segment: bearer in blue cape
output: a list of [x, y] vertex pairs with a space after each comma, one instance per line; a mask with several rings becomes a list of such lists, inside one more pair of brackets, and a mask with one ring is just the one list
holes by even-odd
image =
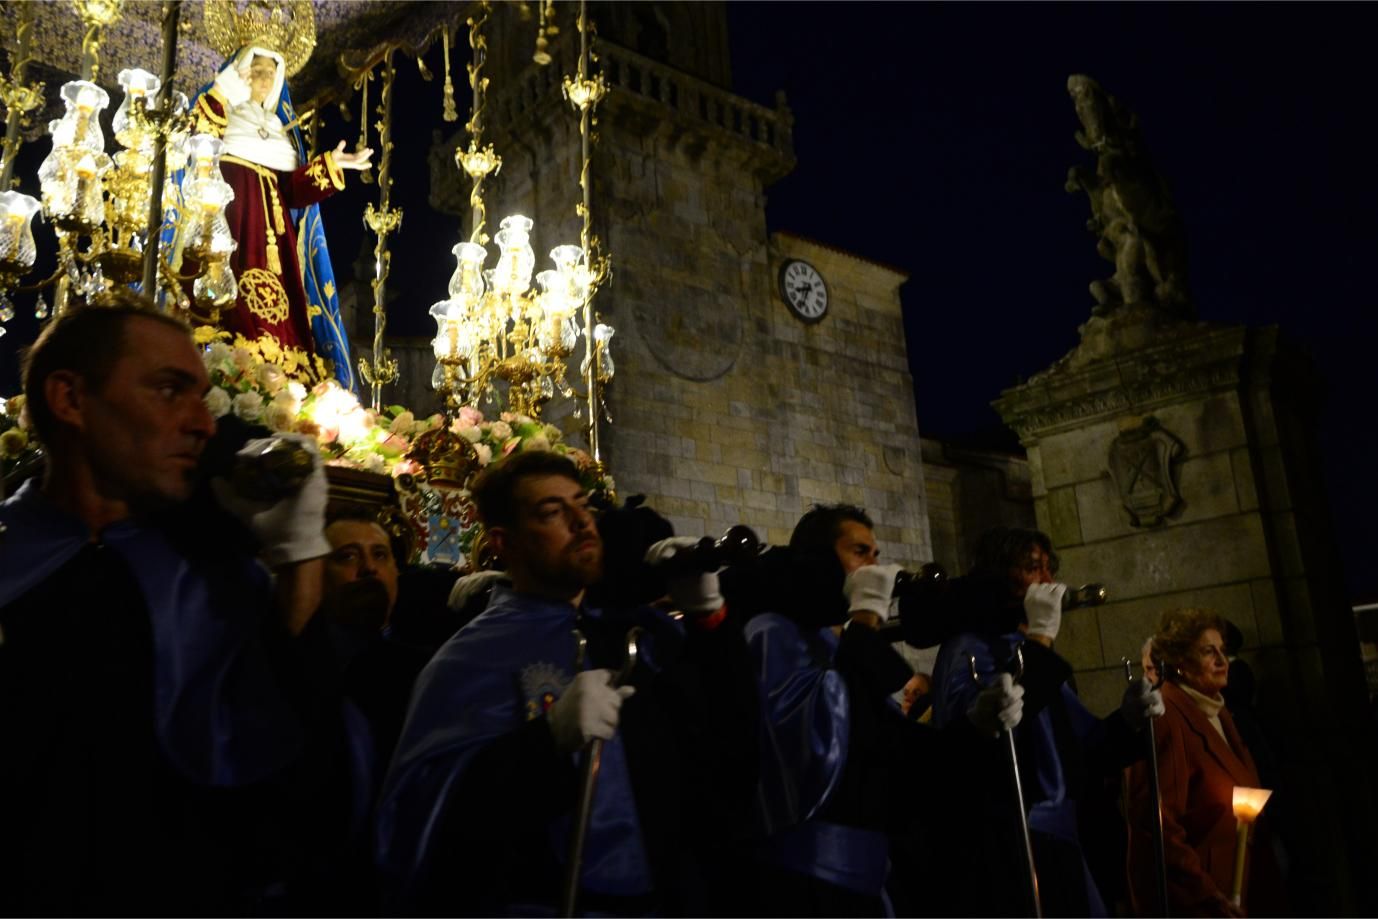
[[[552, 915], [559, 905], [583, 752], [594, 737], [604, 742], [579, 881], [579, 911], [603, 915], [705, 914], [732, 910], [729, 848], [756, 781], [755, 692], [741, 634], [726, 617], [715, 574], [670, 579], [670, 594], [685, 615], [683, 624], [650, 607], [599, 610], [585, 602], [586, 590], [603, 576], [604, 546], [572, 462], [549, 452], [517, 453], [486, 471], [472, 489], [475, 503], [511, 585], [495, 587], [488, 608], [445, 644], [417, 680], [406, 724], [384, 787], [378, 820], [379, 855], [391, 912], [498, 915]], [[628, 630], [635, 625], [645, 629], [635, 667], [622, 687], [609, 685], [625, 659]], [[652, 545], [651, 562], [672, 555], [682, 540]]]
[[267, 47], [244, 47], [223, 65], [213, 82], [200, 89], [194, 104], [198, 132], [221, 138], [226, 146], [220, 169], [235, 195], [225, 211], [237, 247], [230, 262], [240, 289], [235, 304], [219, 317], [222, 328], [260, 346], [273, 362], [319, 374], [314, 357], [323, 358], [342, 387], [353, 388], [353, 370], [318, 202], [345, 188], [344, 170], [367, 169], [372, 150], [344, 153], [344, 145], [309, 159], [287, 86], [283, 55]]
[[[1110, 867], [1119, 878], [1095, 879], [1090, 862], [1097, 843], [1086, 835], [1088, 828], [1103, 823], [1094, 810], [1108, 806], [1095, 795], [1102, 777], [1117, 781], [1123, 769], [1145, 755], [1143, 730], [1149, 718], [1163, 713], [1161, 694], [1141, 678], [1126, 687], [1119, 710], [1102, 719], [1087, 710], [1072, 688], [1072, 668], [1052, 647], [1060, 629], [1065, 585], [1052, 580], [1059, 564], [1047, 534], [1033, 530], [998, 527], [984, 533], [976, 543], [974, 575], [1003, 583], [1005, 603], [1020, 607], [1023, 619], [1016, 626], [992, 627], [996, 619], [970, 609], [968, 629], [943, 641], [934, 670], [934, 723], [947, 726], [973, 720], [980, 685], [1010, 680], [1009, 663], [1019, 648], [1022, 661], [1021, 685], [1026, 692], [1024, 719], [1013, 731], [1043, 914], [1051, 916], [1103, 916], [1112, 914], [1101, 887], [1123, 886], [1122, 861]], [[1012, 779], [1007, 759], [992, 749], [983, 757], [970, 759], [965, 786], [952, 789], [952, 796], [964, 800], [965, 818], [944, 828], [948, 843], [964, 861], [952, 875], [970, 911], [980, 914], [1012, 914], [1028, 909], [1026, 857], [1017, 828]]]
[[[755, 853], [762, 879], [759, 913], [786, 916], [875, 916], [893, 914], [887, 892], [893, 865], [912, 888], [928, 866], [913, 844], [933, 837], [936, 824], [919, 825], [942, 794], [950, 740], [927, 726], [906, 721], [893, 697], [914, 673], [877, 628], [887, 618], [898, 566], [877, 564], [879, 549], [869, 515], [850, 504], [813, 507], [798, 523], [778, 569], [765, 576], [775, 606], [750, 618], [745, 630], [760, 680], [766, 737], [758, 807], [761, 839]], [[1018, 692], [995, 686], [984, 698], [994, 715], [1017, 723], [1020, 703]], [[905, 905], [933, 912], [933, 898]], [[896, 856], [895, 842], [903, 846], [904, 858]]]
[[[315, 683], [306, 633], [320, 594], [325, 481], [319, 462], [302, 490], [272, 503], [249, 502], [226, 491], [218, 500], [194, 487], [199, 463], [216, 426], [202, 399], [209, 381], [187, 327], [162, 314], [129, 307], [89, 307], [62, 315], [45, 328], [25, 359], [27, 410], [48, 451], [43, 481], [30, 480], [0, 506], [0, 859], [0, 914], [223, 914], [259, 910], [290, 886], [307, 819], [295, 808], [323, 783], [318, 771], [302, 795], [288, 782], [313, 737], [303, 690]], [[256, 560], [250, 531], [270, 569]]]

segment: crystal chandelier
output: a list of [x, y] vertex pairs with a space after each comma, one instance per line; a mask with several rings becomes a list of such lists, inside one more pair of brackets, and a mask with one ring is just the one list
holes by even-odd
[[[161, 92], [163, 80], [147, 71], [133, 67], [117, 74], [123, 98], [111, 121], [117, 151], [109, 155], [99, 117], [112, 101], [105, 90], [87, 78], [68, 82], [59, 89], [65, 112], [47, 126], [53, 147], [37, 171], [41, 200], [12, 191], [0, 196], [0, 322], [14, 317], [10, 295], [37, 261], [30, 221], [41, 212], [52, 224], [58, 241], [57, 272], [23, 291], [31, 292], [55, 285], [54, 308], [61, 313], [72, 294], [89, 299], [113, 285], [157, 286], [159, 276], [179, 308], [191, 305], [179, 282], [194, 280], [193, 298], [212, 315], [235, 297], [235, 282], [227, 263], [234, 246], [224, 212], [234, 194], [219, 172], [220, 141], [206, 135], [188, 136], [193, 122], [185, 93]], [[157, 218], [165, 213], [190, 254], [196, 258], [196, 273], [177, 277], [163, 264], [151, 273], [145, 254], [150, 235], [163, 232]], [[87, 35], [87, 67], [94, 74], [98, 41]], [[93, 30], [114, 20], [110, 10], [102, 7], [94, 11], [104, 19], [91, 26]], [[46, 303], [40, 294], [35, 311], [39, 319], [47, 315]], [[176, 180], [184, 168], [189, 178], [184, 190]], [[176, 28], [175, 18], [164, 30]]]
[[[559, 245], [548, 254], [553, 267], [534, 274], [537, 259], [530, 242], [534, 222], [523, 215], [504, 217], [493, 240], [499, 250], [493, 268], [484, 269], [488, 258], [482, 185], [485, 178], [499, 170], [502, 159], [481, 144], [483, 105], [488, 79], [480, 76], [487, 49], [481, 29], [490, 9], [485, 2], [479, 14], [468, 20], [473, 59], [468, 69], [473, 101], [468, 148], [456, 151], [456, 162], [472, 181], [473, 230], [469, 239], [452, 248], [458, 264], [448, 284], [448, 296], [429, 309], [438, 326], [432, 344], [437, 363], [432, 378], [432, 387], [445, 394], [451, 412], [463, 405], [495, 402], [497, 381], [507, 384], [507, 403], [512, 411], [537, 417], [543, 405], [558, 394], [572, 399], [576, 394], [567, 379], [567, 360], [583, 336], [586, 354], [580, 369], [586, 386], [593, 388], [611, 379], [614, 370], [609, 350], [612, 328], [591, 320], [591, 298], [607, 276], [607, 259], [600, 258], [586, 230], [582, 244]], [[587, 203], [581, 209], [587, 227]]]

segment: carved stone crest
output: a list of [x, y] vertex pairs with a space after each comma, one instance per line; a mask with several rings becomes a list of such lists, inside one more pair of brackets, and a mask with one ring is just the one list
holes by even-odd
[[1109, 471], [1134, 527], [1148, 527], [1158, 525], [1180, 505], [1181, 498], [1173, 478], [1173, 462], [1183, 454], [1185, 448], [1179, 439], [1164, 429], [1156, 418], [1149, 416], [1139, 425], [1121, 432], [1111, 444], [1108, 459]]

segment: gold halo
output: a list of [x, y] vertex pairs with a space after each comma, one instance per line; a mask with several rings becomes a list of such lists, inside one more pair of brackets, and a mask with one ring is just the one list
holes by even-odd
[[209, 44], [226, 59], [242, 47], [257, 46], [276, 51], [283, 56], [286, 76], [290, 78], [300, 71], [308, 61], [317, 42], [314, 13], [310, 0], [251, 0], [241, 12], [238, 0], [205, 0], [205, 27]]

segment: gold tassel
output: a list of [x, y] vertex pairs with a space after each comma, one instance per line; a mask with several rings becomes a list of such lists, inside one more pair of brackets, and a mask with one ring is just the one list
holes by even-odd
[[[259, 174], [261, 192], [266, 190], [265, 202], [271, 201], [271, 211], [272, 221], [277, 234], [281, 234], [285, 232], [283, 209], [279, 198], [276, 178]], [[269, 231], [271, 237], [272, 230]]]
[[283, 272], [277, 243], [275, 237], [270, 235], [266, 247], [266, 259], [270, 270], [275, 274], [281, 276]]

